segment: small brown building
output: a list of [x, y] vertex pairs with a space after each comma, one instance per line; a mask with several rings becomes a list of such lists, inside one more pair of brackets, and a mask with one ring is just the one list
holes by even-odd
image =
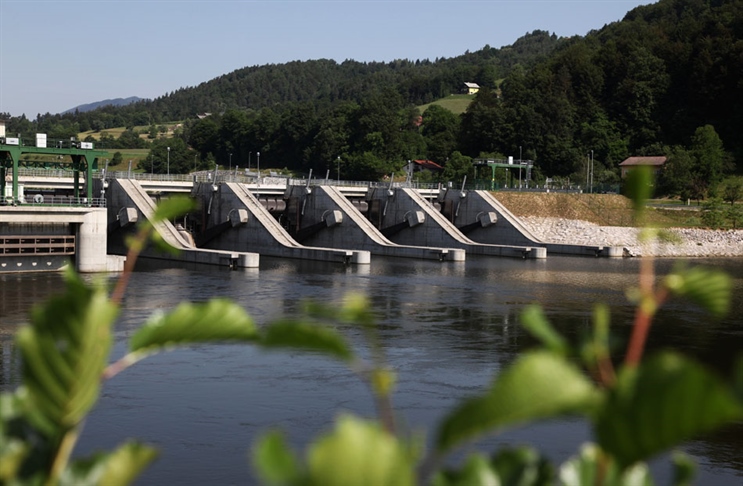
[[638, 157], [630, 157], [618, 165], [620, 166], [621, 172], [621, 177], [624, 179], [629, 171], [638, 166], [649, 166], [653, 172], [657, 173], [667, 161], [667, 157], [663, 156], [640, 156]]

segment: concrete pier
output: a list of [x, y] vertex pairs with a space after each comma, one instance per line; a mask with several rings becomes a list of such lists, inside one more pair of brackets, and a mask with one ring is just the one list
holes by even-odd
[[200, 201], [200, 208], [196, 216], [201, 230], [196, 236], [196, 241], [203, 240], [203, 247], [226, 250], [244, 249], [267, 256], [353, 264], [370, 264], [370, 252], [365, 250], [304, 246], [295, 241], [268, 210], [242, 183], [222, 183], [215, 185], [208, 183], [196, 183], [192, 195]]
[[[472, 240], [482, 243], [509, 245], [525, 245], [544, 248], [550, 255], [555, 254], [606, 257], [621, 257], [623, 253], [623, 247], [561, 244], [542, 241], [534, 235], [504, 206], [489, 191], [461, 191], [454, 189], [445, 189], [440, 192], [437, 200], [441, 207], [442, 214], [451, 221]], [[481, 224], [483, 217], [490, 221], [495, 220], [494, 224]]]
[[465, 261], [465, 251], [459, 248], [419, 245], [403, 245], [395, 243], [383, 235], [335, 186], [289, 186], [285, 195], [286, 209], [283, 216], [291, 234], [302, 243], [321, 246], [355, 248], [371, 252], [372, 255], [377, 255], [447, 261]]
[[[129, 233], [131, 226], [137, 221], [151, 218], [155, 210], [155, 204], [148, 194], [135, 180], [123, 179], [113, 179], [106, 194], [108, 203], [108, 225], [110, 248], [111, 252], [125, 254], [127, 250], [124, 236]], [[256, 253], [202, 249], [195, 247], [186, 234], [178, 229], [169, 220], [155, 224], [155, 229], [166, 243], [178, 250], [178, 254], [173, 254], [157, 250], [151, 245], [143, 251], [142, 256], [151, 258], [235, 267], [254, 268], [258, 267], [260, 256]]]
[[[64, 252], [68, 257], [65, 261], [74, 261], [75, 267], [80, 273], [119, 271], [123, 270], [123, 259], [119, 257], [111, 257], [107, 255], [106, 217], [107, 213], [105, 208], [82, 207], [0, 206], [0, 233], [5, 236], [13, 235], [30, 237], [75, 235], [75, 252]], [[37, 243], [28, 242], [29, 245], [36, 245], [37, 249], [26, 252], [17, 252], [6, 251], [0, 256], [6, 264], [2, 269], [8, 271], [13, 268], [6, 266], [10, 262], [19, 271], [30, 271], [63, 267], [62, 255], [55, 252], [51, 243], [44, 249]]]
[[[392, 241], [399, 244], [410, 245], [442, 246], [463, 249], [469, 254], [491, 256], [546, 259], [546, 250], [536, 245], [498, 244], [476, 242], [461, 233], [456, 226], [415, 190], [406, 188], [370, 188], [366, 198], [369, 204], [368, 217], [376, 227]], [[478, 224], [486, 225], [484, 218], [478, 218]]]

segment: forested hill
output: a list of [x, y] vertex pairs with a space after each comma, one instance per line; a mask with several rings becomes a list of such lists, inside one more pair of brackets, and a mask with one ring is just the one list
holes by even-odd
[[623, 20], [561, 45], [547, 60], [528, 72], [515, 72], [502, 84], [502, 99], [482, 98], [472, 105], [462, 121], [466, 134], [460, 148], [467, 154], [477, 150], [515, 154], [519, 146], [529, 147], [529, 157], [537, 157], [547, 174], [578, 174], [591, 150], [606, 169], [612, 169], [628, 155], [670, 155], [672, 145], [690, 146], [698, 128], [709, 127], [720, 136], [728, 155], [734, 155], [740, 172], [743, 155], [743, 30], [743, 2], [739, 0], [662, 0], [657, 3], [632, 9]]
[[479, 51], [448, 59], [424, 60], [398, 60], [387, 63], [377, 62], [365, 63], [349, 60], [340, 63], [326, 59], [242, 68], [193, 88], [184, 88], [152, 101], [151, 110], [164, 119], [181, 119], [203, 112], [221, 112], [233, 108], [258, 109], [283, 103], [311, 101], [322, 106], [340, 101], [360, 101], [368, 92], [389, 86], [402, 95], [408, 104], [421, 105], [463, 90], [465, 82], [474, 82], [484, 86], [495, 87], [498, 80], [503, 79], [518, 65], [526, 69], [545, 58], [561, 42], [556, 36], [542, 31], [536, 31], [521, 38], [511, 46], [498, 49], [486, 46]]
[[[326, 170], [340, 157], [343, 176], [369, 179], [399, 169], [407, 159], [428, 158], [446, 166], [444, 177], [456, 178], [472, 170], [470, 157], [517, 155], [534, 160], [541, 175], [570, 177], [573, 181], [585, 179], [586, 159], [593, 153], [596, 183], [618, 181], [618, 163], [631, 155], [669, 155], [669, 173], [681, 174], [677, 180], [694, 180], [697, 187], [710, 187], [732, 169], [743, 170], [743, 0], [663, 0], [629, 11], [623, 20], [566, 40], [539, 30], [502, 49], [486, 48], [454, 58], [383, 63], [320, 60], [243, 68], [192, 88], [183, 88], [154, 100], [118, 108], [110, 107], [74, 115], [45, 115], [34, 121], [14, 119], [12, 132], [25, 133], [37, 128], [52, 135], [118, 126], [149, 126], [172, 120], [186, 120], [176, 138], [183, 142], [182, 149], [169, 138], [171, 169], [186, 171], [200, 162], [226, 164], [234, 158], [242, 168], [259, 150], [263, 166]], [[420, 118], [415, 107], [460, 90], [466, 80], [483, 86], [463, 115], [459, 116], [433, 105]], [[166, 146], [156, 139], [151, 147], [154, 160], [165, 159]], [[195, 114], [208, 111], [214, 115], [198, 121]], [[135, 134], [124, 132], [129, 142], [141, 141]]]
[[123, 126], [138, 126], [194, 117], [200, 113], [222, 113], [229, 109], [257, 110], [290, 102], [309, 102], [320, 105], [326, 105], [341, 101], [358, 101], [369, 91], [389, 87], [400, 93], [409, 104], [423, 104], [444, 96], [462, 91], [464, 82], [475, 82], [485, 86], [494, 86], [498, 80], [506, 77], [516, 65], [527, 69], [553, 51], [560, 41], [555, 35], [542, 31], [536, 31], [520, 38], [512, 45], [498, 49], [487, 46], [478, 51], [447, 59], [425, 60], [398, 60], [390, 62], [360, 62], [349, 60], [340, 63], [325, 59], [245, 67], [193, 87], [184, 87], [150, 101], [144, 101], [125, 107], [105, 107], [90, 113], [78, 113], [74, 117], [47, 114], [40, 117], [42, 125], [52, 125], [62, 119], [71, 120], [79, 124], [79, 131], [97, 130]]

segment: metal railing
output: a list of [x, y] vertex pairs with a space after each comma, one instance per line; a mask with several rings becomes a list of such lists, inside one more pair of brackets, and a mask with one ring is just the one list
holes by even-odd
[[[429, 190], [442, 188], [442, 184], [438, 183], [429, 183], [407, 182], [402, 181], [393, 183], [381, 181], [351, 181], [332, 179], [313, 179], [309, 182], [311, 186], [327, 185], [334, 186], [371, 188], [369, 187], [396, 188], [402, 188], [425, 189]], [[289, 179], [289, 185], [297, 186], [307, 185], [307, 179]]]
[[66, 196], [44, 195], [38, 194], [31, 197], [25, 197], [19, 201], [14, 200], [12, 196], [7, 196], [0, 201], [0, 205], [5, 206], [15, 206], [20, 204], [25, 207], [29, 206], [36, 207], [91, 207], [106, 208], [106, 198], [91, 198]]
[[[209, 183], [232, 182], [247, 184], [257, 184], [277, 186], [296, 186], [307, 185], [307, 178], [293, 178], [276, 174], [259, 177], [256, 172], [244, 172], [233, 170], [202, 171], [189, 174], [160, 174], [125, 171], [94, 170], [93, 179], [130, 179], [142, 181], [157, 182]], [[506, 186], [501, 182], [493, 182], [489, 179], [478, 179], [467, 183], [465, 189], [472, 190], [480, 189], [502, 191], [550, 192], [590, 192], [584, 185], [538, 184], [523, 182], [521, 186]], [[437, 190], [447, 187], [457, 187], [458, 184], [409, 182], [369, 181], [341, 180], [326, 178], [314, 178], [310, 180], [310, 186], [325, 185], [348, 187], [378, 187], [409, 188], [427, 190]], [[19, 168], [19, 176], [46, 178], [72, 178], [72, 170], [38, 169]], [[620, 185], [593, 185], [593, 193], [619, 193]]]

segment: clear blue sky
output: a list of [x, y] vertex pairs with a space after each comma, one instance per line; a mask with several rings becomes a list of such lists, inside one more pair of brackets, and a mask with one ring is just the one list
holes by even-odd
[[563, 36], [581, 35], [620, 19], [632, 8], [656, 2], [652, 0], [397, 0], [252, 0], [0, 0], [0, 111], [35, 119], [37, 113], [57, 113], [84, 103], [133, 96], [154, 98], [183, 87], [194, 86], [242, 67], [321, 58], [364, 61], [390, 61], [396, 59], [430, 59], [452, 57], [487, 46], [498, 47], [507, 46], [526, 33], [539, 29]]

